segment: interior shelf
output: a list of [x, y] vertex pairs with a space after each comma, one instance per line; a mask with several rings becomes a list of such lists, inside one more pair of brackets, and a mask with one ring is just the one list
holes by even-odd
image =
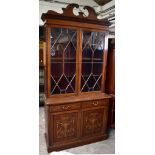
[[[61, 58], [53, 58], [55, 57], [51, 58], [51, 60], [63, 60], [62, 56]], [[100, 58], [93, 58], [93, 60], [98, 61], [104, 61]], [[76, 60], [76, 58], [64, 58], [64, 60]], [[82, 58], [82, 60], [90, 60], [91, 62], [92, 58]]]
[[[104, 61], [100, 58], [93, 58], [93, 60], [98, 61]], [[82, 60], [92, 60], [92, 58], [82, 58]]]
[[[56, 57], [57, 58], [52, 57], [51, 60], [63, 60], [63, 58], [61, 56], [60, 58]], [[64, 58], [64, 60], [76, 60], [76, 58], [71, 58], [67, 57], [69, 58]]]

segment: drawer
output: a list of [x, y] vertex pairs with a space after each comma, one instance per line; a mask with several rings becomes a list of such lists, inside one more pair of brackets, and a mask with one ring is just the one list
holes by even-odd
[[76, 110], [80, 109], [80, 103], [74, 103], [70, 104], [67, 104], [54, 106], [50, 106], [50, 112], [58, 112], [65, 111]]
[[90, 108], [102, 106], [108, 106], [108, 105], [109, 100], [107, 99], [103, 99], [105, 100], [96, 100], [84, 102], [82, 104], [82, 108]]

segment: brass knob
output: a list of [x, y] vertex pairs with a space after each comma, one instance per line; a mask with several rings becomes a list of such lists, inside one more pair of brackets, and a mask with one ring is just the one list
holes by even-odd
[[62, 109], [66, 110], [70, 108], [70, 106], [63, 106]]
[[98, 101], [92, 103], [94, 104], [92, 105], [97, 106], [98, 105]]
[[43, 62], [43, 60], [40, 60], [40, 62]]

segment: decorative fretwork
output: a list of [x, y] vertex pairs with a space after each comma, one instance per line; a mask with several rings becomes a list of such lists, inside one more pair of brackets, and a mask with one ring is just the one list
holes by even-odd
[[[109, 26], [110, 24], [107, 18], [102, 19], [98, 19], [98, 16], [95, 11], [94, 8], [90, 7], [91, 6], [86, 6], [82, 8], [77, 4], [69, 4], [66, 8], [62, 8], [63, 12], [62, 14], [61, 12], [61, 14], [54, 11], [50, 10], [46, 13], [43, 13], [41, 19], [44, 21], [48, 19], [60, 19], [60, 18], [65, 20], [69, 20], [82, 23], [91, 23], [100, 25]], [[76, 10], [74, 9], [79, 10], [77, 14], [74, 14], [74, 10]], [[85, 12], [88, 12], [86, 16]]]
[[75, 91], [75, 86], [76, 68], [76, 41], [77, 33], [76, 31], [72, 29], [58, 28], [52, 28], [51, 31], [51, 94], [57, 94], [74, 93]]
[[76, 53], [76, 31], [71, 29], [55, 28], [53, 28], [51, 34], [51, 59], [58, 58], [62, 58], [64, 53], [64, 58], [69, 58], [72, 56], [72, 58], [74, 57], [75, 59]]
[[[89, 91], [95, 91], [96, 89], [100, 89], [99, 80], [101, 79], [102, 75], [102, 73], [99, 77], [98, 75], [93, 75], [92, 72], [86, 80], [85, 79], [83, 75], [82, 74], [82, 78], [84, 82], [84, 84], [81, 90], [81, 91], [85, 89], [84, 88]], [[89, 81], [93, 81], [93, 84], [89, 85], [88, 82]], [[93, 78], [92, 80], [90, 79]]]
[[[55, 85], [53, 88], [52, 92], [50, 93], [53, 94], [54, 93], [56, 88], [58, 89], [60, 93], [64, 93], [63, 92], [67, 93], [67, 92], [70, 87], [73, 92], [75, 91], [75, 90], [71, 84], [73, 80], [75, 80], [76, 73], [75, 75], [74, 73], [74, 75], [71, 79], [70, 81], [68, 78], [64, 75], [66, 74], [62, 74], [60, 78], [59, 78], [57, 82], [56, 81], [53, 77], [52, 75], [51, 77], [53, 81], [54, 81]], [[63, 83], [65, 79], [66, 80], [65, 84], [66, 83], [65, 87], [64, 85], [60, 85], [59, 87], [59, 85], [62, 81]]]
[[82, 54], [82, 65], [81, 84], [81, 90], [82, 92], [91, 91], [97, 91], [101, 89], [101, 81], [102, 73], [103, 59], [104, 41], [104, 33], [100, 32], [92, 32], [84, 31], [83, 34]]

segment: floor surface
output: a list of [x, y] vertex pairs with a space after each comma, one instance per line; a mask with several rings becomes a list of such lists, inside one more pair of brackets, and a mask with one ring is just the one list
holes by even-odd
[[[115, 130], [113, 129], [109, 131], [109, 135], [110, 135], [108, 139], [106, 140], [94, 143], [82, 146], [69, 149], [63, 151], [69, 152], [73, 154], [114, 154], [115, 152]], [[45, 134], [45, 126], [44, 111], [44, 107], [40, 107], [39, 110], [39, 155], [50, 155], [47, 152], [46, 144], [45, 139], [44, 132]]]

